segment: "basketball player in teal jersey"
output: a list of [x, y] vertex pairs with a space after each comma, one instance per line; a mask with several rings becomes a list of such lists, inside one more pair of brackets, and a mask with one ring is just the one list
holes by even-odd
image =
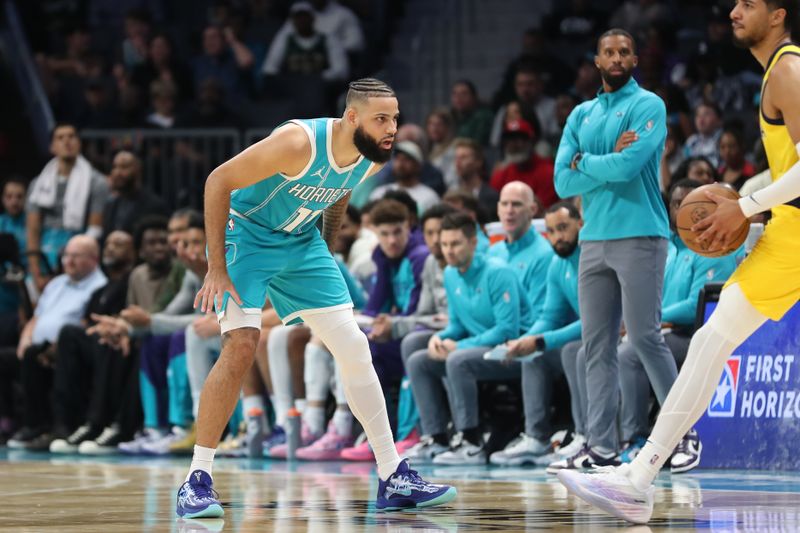
[[[399, 457], [395, 448], [382, 391], [372, 364], [367, 339], [355, 322], [347, 288], [330, 252], [353, 188], [379, 170], [390, 157], [399, 114], [397, 97], [388, 85], [376, 79], [363, 79], [350, 83], [343, 117], [288, 121], [267, 137], [218, 167], [210, 175], [205, 186], [205, 210], [208, 252], [208, 273], [194, 303], [206, 312], [215, 307], [223, 334], [222, 353], [203, 386], [197, 420], [197, 443], [189, 473], [177, 496], [177, 515], [188, 518], [220, 517], [224, 512], [212, 487], [212, 462], [219, 438], [236, 405], [245, 374], [252, 364], [260, 330], [260, 315], [267, 296], [285, 324], [305, 322], [328, 347], [338, 363], [349, 406], [365, 430], [375, 454], [380, 479], [376, 508], [390, 510], [434, 506], [454, 500], [457, 491], [451, 486], [427, 483]], [[322, 236], [314, 224], [321, 213], [323, 217]]]

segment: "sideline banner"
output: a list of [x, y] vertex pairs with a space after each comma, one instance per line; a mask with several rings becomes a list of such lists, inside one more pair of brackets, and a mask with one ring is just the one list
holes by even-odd
[[[696, 427], [703, 444], [700, 467], [777, 470], [800, 470], [800, 304], [797, 304], [779, 323], [769, 321], [735, 351], [726, 363], [710, 403]], [[718, 290], [707, 286], [705, 297], [701, 299], [702, 321], [707, 320], [716, 305]]]

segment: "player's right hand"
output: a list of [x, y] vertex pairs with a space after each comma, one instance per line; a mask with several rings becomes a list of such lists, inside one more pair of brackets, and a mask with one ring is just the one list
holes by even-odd
[[224, 296], [226, 291], [234, 301], [241, 307], [242, 301], [233, 285], [232, 281], [226, 271], [220, 271], [209, 268], [204, 280], [203, 285], [195, 298], [194, 305], [195, 310], [199, 306], [203, 313], [214, 311], [214, 302], [217, 301], [221, 305], [224, 300]]

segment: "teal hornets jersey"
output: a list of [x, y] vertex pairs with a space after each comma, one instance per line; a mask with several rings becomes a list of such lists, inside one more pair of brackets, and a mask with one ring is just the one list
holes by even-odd
[[278, 173], [246, 188], [235, 190], [231, 193], [231, 213], [273, 230], [290, 234], [300, 234], [314, 227], [319, 215], [327, 208], [342, 198], [364, 179], [373, 163], [362, 156], [354, 163], [344, 168], [337, 167], [331, 149], [333, 118], [318, 118], [317, 119], [293, 120], [289, 122], [301, 126], [311, 141], [311, 157], [306, 167], [295, 178]]

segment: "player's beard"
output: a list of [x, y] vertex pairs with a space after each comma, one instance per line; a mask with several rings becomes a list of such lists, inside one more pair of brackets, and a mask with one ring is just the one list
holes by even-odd
[[392, 149], [387, 149], [381, 148], [380, 143], [363, 130], [362, 126], [358, 126], [353, 135], [353, 142], [360, 153], [367, 159], [376, 163], [386, 163], [391, 157]]
[[602, 68], [599, 69], [601, 76], [604, 82], [611, 87], [614, 92], [624, 86], [630, 79], [632, 75], [632, 70], [626, 70], [623, 66], [621, 74], [611, 74], [609, 71]]
[[579, 241], [575, 240], [570, 242], [563, 241], [559, 241], [555, 247], [554, 245], [554, 250], [559, 257], [563, 258], [567, 258], [571, 256], [577, 247]]

